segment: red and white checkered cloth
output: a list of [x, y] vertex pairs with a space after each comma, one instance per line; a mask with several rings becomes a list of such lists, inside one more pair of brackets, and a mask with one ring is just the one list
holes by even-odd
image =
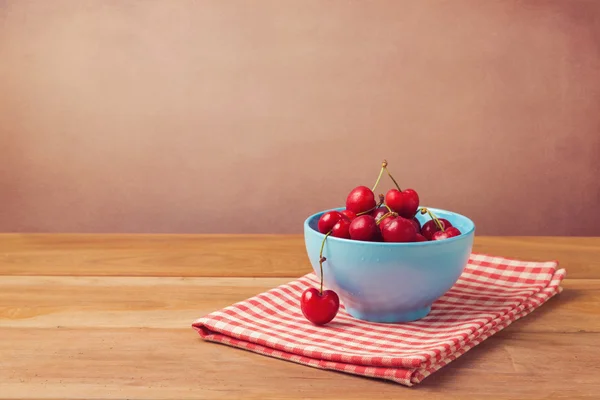
[[198, 319], [192, 325], [206, 341], [217, 342], [313, 367], [390, 380], [408, 386], [421, 382], [425, 378], [516, 320], [527, 315], [563, 289], [559, 286], [565, 275], [565, 269], [557, 269], [558, 262], [527, 262], [472, 253], [466, 268], [454, 287], [435, 303], [428, 317], [410, 323], [388, 324], [366, 322], [353, 318], [341, 307], [335, 319], [327, 325], [319, 327], [312, 324], [303, 317], [299, 304], [301, 293], [310, 286], [318, 287], [319, 279], [312, 272], [298, 279]]

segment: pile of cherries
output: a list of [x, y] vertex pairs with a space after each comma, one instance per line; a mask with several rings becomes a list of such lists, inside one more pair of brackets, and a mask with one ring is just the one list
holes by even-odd
[[[317, 325], [322, 325], [331, 321], [339, 310], [339, 298], [333, 290], [323, 290], [323, 263], [327, 259], [322, 255], [325, 242], [328, 236], [351, 240], [385, 242], [414, 242], [437, 241], [459, 236], [461, 232], [446, 219], [437, 217], [429, 210], [423, 207], [419, 208], [419, 195], [414, 189], [402, 190], [387, 168], [388, 162], [384, 160], [376, 182], [372, 189], [365, 186], [356, 186], [347, 196], [345, 209], [341, 211], [332, 210], [324, 213], [318, 221], [318, 230], [325, 235], [321, 246], [320, 257], [321, 280], [320, 289], [310, 288], [303, 292], [301, 299], [301, 309], [307, 319]], [[379, 194], [377, 201], [374, 193], [385, 170], [397, 188], [389, 189], [385, 195]], [[418, 212], [429, 215], [432, 219], [421, 225], [416, 216]]]
[[[373, 189], [363, 186], [356, 187], [349, 193], [346, 199], [346, 208], [342, 211], [329, 211], [323, 214], [318, 222], [318, 229], [321, 233], [345, 239], [365, 241], [404, 242], [420, 242], [434, 240], [441, 240], [461, 235], [460, 231], [447, 220], [442, 218], [437, 218], [427, 208], [419, 208], [419, 197], [417, 192], [412, 189], [401, 190], [397, 183], [387, 169], [387, 162], [384, 161], [377, 181]], [[377, 203], [374, 192], [385, 170], [397, 187], [388, 190], [385, 196], [381, 193]], [[432, 218], [422, 226], [416, 217], [417, 212], [428, 215]]]

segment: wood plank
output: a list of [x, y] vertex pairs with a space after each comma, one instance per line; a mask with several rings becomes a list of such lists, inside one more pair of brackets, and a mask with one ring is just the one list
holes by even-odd
[[193, 320], [212, 311], [219, 309], [262, 292], [289, 280], [289, 278], [197, 278], [139, 277], [6, 277], [0, 277], [0, 327], [156, 327], [179, 328], [190, 327]]
[[138, 235], [71, 234], [27, 235], [0, 235], [0, 275], [38, 275], [117, 276], [228, 276], [262, 277], [298, 276], [311, 270], [305, 251], [302, 237], [295, 235]]
[[558, 260], [561, 266], [566, 269], [569, 278], [600, 278], [600, 237], [483, 237], [476, 237], [473, 251], [488, 254], [533, 261]]
[[[0, 275], [17, 275], [142, 276], [210, 276], [276, 277], [299, 276], [311, 270], [305, 251], [303, 237], [299, 235], [163, 235], [61, 234], [0, 234]], [[600, 238], [574, 237], [476, 237], [474, 251], [522, 259], [543, 261], [556, 259], [567, 269], [569, 278], [600, 278]]]
[[[141, 277], [43, 277], [5, 276], [0, 278], [0, 327], [29, 328], [59, 327], [74, 328], [130, 328], [188, 328], [194, 319], [287, 282], [290, 278], [171, 278]], [[566, 279], [563, 283], [564, 291], [527, 317], [513, 324], [509, 329], [524, 332], [600, 332], [600, 280]]]
[[308, 272], [310, 268], [301, 238], [276, 235], [239, 236], [219, 235], [33, 235], [9, 235], [7, 240], [0, 239], [3, 244], [3, 257], [0, 262], [0, 274], [9, 275], [76, 275], [153, 276], [287, 276]]
[[514, 333], [501, 337], [493, 337], [427, 379], [419, 386], [407, 388], [390, 383], [316, 369], [202, 341], [188, 330], [148, 329], [30, 329], [0, 328], [0, 364], [0, 398], [38, 398], [139, 399], [194, 398], [213, 399], [236, 398], [252, 399], [331, 398], [358, 399], [372, 398], [375, 392], [378, 399], [410, 399], [414, 398], [441, 399], [468, 399], [485, 397], [511, 399], [528, 398], [578, 399], [592, 398], [600, 392], [600, 365], [597, 361], [600, 333], [573, 334]]

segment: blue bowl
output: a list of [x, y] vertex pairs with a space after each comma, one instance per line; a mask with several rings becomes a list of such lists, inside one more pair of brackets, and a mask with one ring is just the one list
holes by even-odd
[[[468, 218], [462, 215], [441, 209], [429, 208], [438, 218], [445, 218], [463, 233], [459, 236], [439, 241], [403, 243], [369, 242], [343, 239], [328, 236], [322, 255], [328, 259], [323, 263], [324, 286], [337, 292], [348, 313], [358, 319], [375, 322], [390, 323], [414, 321], [423, 318], [430, 312], [432, 303], [449, 290], [458, 279], [467, 264], [472, 248], [475, 230], [475, 224]], [[317, 224], [320, 217], [326, 211], [322, 211], [307, 218], [304, 224], [305, 246], [314, 271], [320, 277], [319, 256], [321, 244], [325, 235], [318, 231]], [[426, 215], [417, 214], [417, 218], [422, 224], [431, 219]]]

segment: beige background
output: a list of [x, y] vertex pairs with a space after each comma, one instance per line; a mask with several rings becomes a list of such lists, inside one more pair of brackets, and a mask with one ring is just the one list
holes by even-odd
[[600, 235], [600, 1], [310, 1], [306, 0], [200, 1], [0, 0], [0, 231], [83, 232], [300, 232], [304, 217], [318, 210], [343, 204], [347, 192], [357, 184], [372, 185], [384, 157], [402, 185], [419, 190], [424, 204], [464, 212], [476, 221], [480, 234]]

